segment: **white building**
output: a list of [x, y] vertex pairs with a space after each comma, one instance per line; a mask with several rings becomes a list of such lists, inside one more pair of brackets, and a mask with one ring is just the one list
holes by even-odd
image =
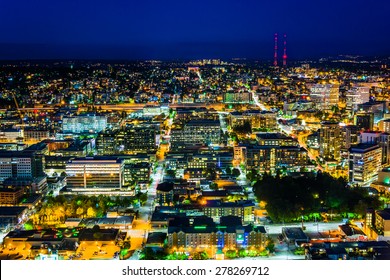
[[310, 95], [310, 99], [315, 105], [318, 110], [331, 110], [333, 106], [337, 106], [339, 101], [339, 87], [338, 85], [328, 84], [315, 84], [310, 86], [309, 85], [311, 93]]
[[70, 117], [64, 117], [62, 127], [63, 133], [97, 133], [103, 131], [107, 126], [107, 116], [99, 116], [92, 114], [82, 115]]
[[66, 165], [67, 183], [67, 187], [73, 191], [93, 192], [96, 191], [107, 191], [121, 189], [124, 183], [124, 160], [111, 157], [96, 158], [92, 157], [86, 158], [77, 158], [69, 161]]
[[349, 151], [349, 182], [356, 184], [360, 186], [366, 186], [373, 182], [376, 179], [381, 168], [382, 150], [380, 146], [375, 144], [359, 144], [357, 145], [352, 145]]
[[358, 109], [358, 105], [364, 103], [369, 102], [370, 94], [370, 89], [369, 87], [359, 86], [355, 86], [350, 89], [346, 94], [346, 109], [350, 111], [356, 112]]

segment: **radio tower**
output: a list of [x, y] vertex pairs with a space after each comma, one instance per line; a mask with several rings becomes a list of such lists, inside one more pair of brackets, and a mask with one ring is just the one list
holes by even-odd
[[283, 66], [286, 67], [287, 63], [287, 59], [286, 44], [286, 34], [284, 34], [284, 47], [283, 62]]
[[278, 35], [279, 34], [275, 33], [274, 38], [275, 45], [274, 46], [274, 63], [273, 63], [275, 67], [278, 65]]

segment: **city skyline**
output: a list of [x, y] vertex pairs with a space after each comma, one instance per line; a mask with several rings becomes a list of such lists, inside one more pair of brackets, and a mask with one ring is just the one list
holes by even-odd
[[288, 34], [288, 59], [320, 58], [324, 56], [344, 54], [359, 55], [388, 55], [390, 38], [385, 35], [387, 30], [386, 15], [390, 4], [382, 1], [374, 1], [368, 8], [364, 1], [355, 1], [354, 5], [333, 0], [325, 6], [305, 1], [293, 4], [283, 0], [276, 3], [260, 3], [248, 0], [245, 4], [234, 1], [214, 1], [210, 3], [203, 1], [191, 1], [184, 3], [173, 1], [164, 2], [148, 1], [142, 3], [121, 1], [110, 4], [100, 1], [69, 2], [52, 4], [46, 1], [32, 4], [27, 1], [7, 2], [0, 13], [1, 30], [3, 35], [0, 41], [0, 60], [15, 59], [181, 59], [220, 58], [224, 59], [238, 57], [273, 60], [273, 33]]
[[[227, 266], [216, 267], [215, 275], [270, 275], [268, 266], [262, 267], [262, 260], [390, 260], [390, 41], [387, 18], [390, 4], [379, 0], [349, 2], [330, 0], [323, 5], [309, 0], [268, 2], [249, 0], [242, 2], [232, 0], [164, 1], [55, 1], [40, 0], [37, 4], [22, 0], [4, 3], [0, 12], [0, 201], [0, 260], [231, 260]], [[212, 275], [214, 270], [194, 267], [182, 275]], [[261, 266], [236, 266], [235, 260], [258, 260]], [[123, 275], [142, 275], [128, 266], [121, 269]], [[364, 274], [372, 276], [372, 269], [365, 268]], [[26, 269], [31, 279], [33, 270]]]

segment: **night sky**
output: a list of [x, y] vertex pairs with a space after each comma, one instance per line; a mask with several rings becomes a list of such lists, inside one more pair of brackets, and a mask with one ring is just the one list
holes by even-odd
[[313, 58], [341, 54], [376, 55], [390, 55], [390, 22], [388, 18], [390, 10], [390, 1], [384, 0], [329, 0], [325, 1], [315, 0], [234, 0], [183, 0], [179, 1], [173, 0], [109, 0], [105, 1], [97, 0], [50, 0], [2, 0], [0, 4], [0, 59], [183, 59], [206, 58], [226, 58], [241, 57], [273, 60], [273, 38], [275, 31], [282, 35], [286, 32], [288, 39], [288, 55], [290, 59]]

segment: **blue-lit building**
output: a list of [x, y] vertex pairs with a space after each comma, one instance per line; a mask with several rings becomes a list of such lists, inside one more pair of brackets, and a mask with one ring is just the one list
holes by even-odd
[[73, 133], [77, 134], [84, 133], [98, 133], [104, 130], [107, 126], [107, 116], [102, 116], [94, 114], [84, 114], [86, 115], [81, 115], [69, 117], [64, 117], [62, 121], [62, 127], [63, 133]]

